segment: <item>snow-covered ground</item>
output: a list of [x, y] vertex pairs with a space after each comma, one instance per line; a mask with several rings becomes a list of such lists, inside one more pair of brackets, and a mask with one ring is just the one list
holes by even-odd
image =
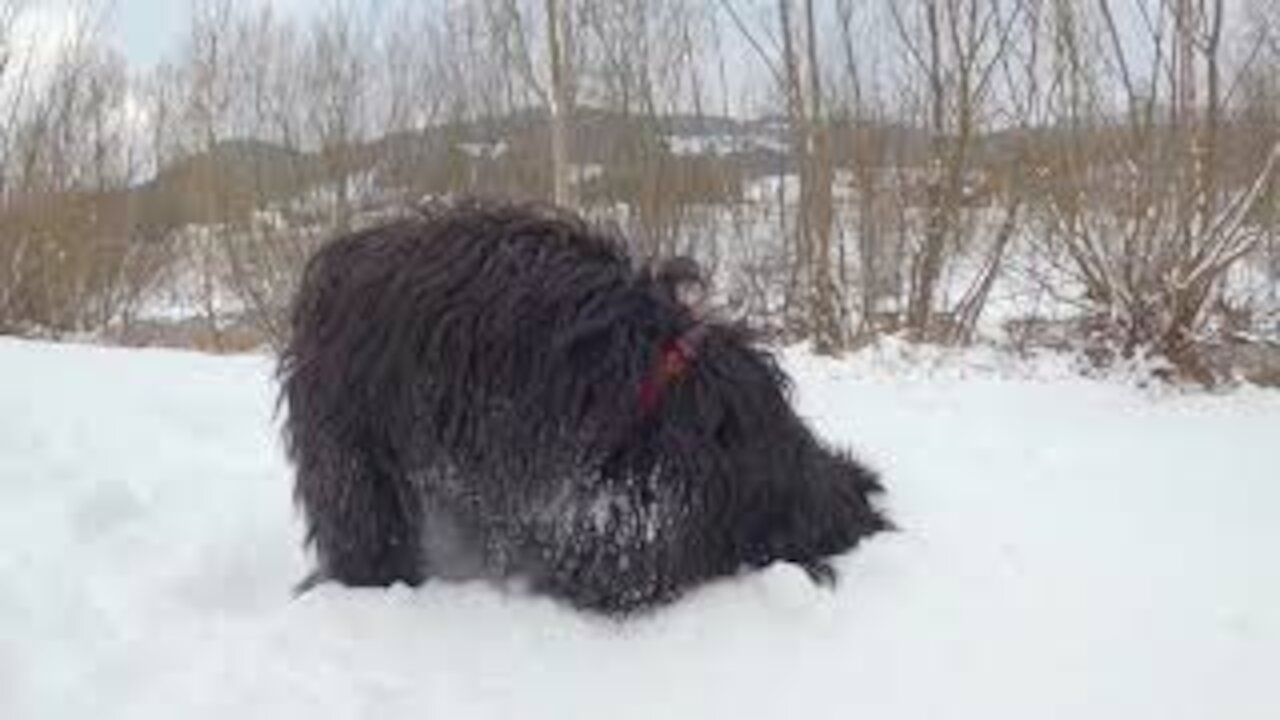
[[655, 615], [621, 625], [573, 613], [550, 602], [476, 584], [431, 584], [418, 591], [322, 589], [295, 601], [288, 589], [307, 569], [289, 496], [290, 475], [278, 448], [269, 360], [0, 341], [0, 718], [585, 718], [907, 718], [1274, 719], [1280, 705], [1280, 393], [1246, 388], [1226, 395], [1183, 394], [1080, 379], [1050, 362], [1020, 370], [997, 358], [905, 360], [892, 351], [840, 364], [788, 352], [802, 409], [826, 435], [851, 446], [886, 473], [891, 510], [904, 532], [876, 539], [838, 563], [845, 580], [835, 593], [815, 588], [789, 566], [716, 584]]

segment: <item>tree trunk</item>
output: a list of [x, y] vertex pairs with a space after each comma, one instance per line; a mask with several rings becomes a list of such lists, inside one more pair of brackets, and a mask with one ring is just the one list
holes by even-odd
[[570, 173], [571, 161], [568, 146], [568, 124], [573, 116], [572, 95], [568, 86], [568, 75], [565, 64], [562, 15], [559, 0], [545, 0], [551, 85], [549, 116], [549, 126], [552, 162], [553, 186], [553, 200], [558, 205], [571, 208], [578, 206]]

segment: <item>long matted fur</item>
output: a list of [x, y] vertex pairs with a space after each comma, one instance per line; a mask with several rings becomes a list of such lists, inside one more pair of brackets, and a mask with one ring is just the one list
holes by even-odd
[[704, 320], [679, 300], [681, 285], [698, 280], [687, 261], [642, 268], [630, 260], [617, 239], [568, 214], [543, 207], [469, 201], [424, 209], [414, 216], [338, 238], [319, 250], [307, 266], [292, 312], [291, 337], [280, 361], [287, 446], [296, 468], [296, 491], [318, 559], [316, 577], [354, 585], [417, 584], [434, 577], [527, 578], [534, 588], [586, 608], [619, 614], [668, 601], [699, 582], [783, 559], [801, 564], [817, 577], [833, 577], [825, 560], [889, 525], [869, 499], [882, 489], [873, 473], [815, 438], [789, 405], [786, 376], [740, 326]]

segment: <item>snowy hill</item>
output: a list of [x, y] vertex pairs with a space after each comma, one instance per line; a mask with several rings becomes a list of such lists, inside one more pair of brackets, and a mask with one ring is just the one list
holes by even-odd
[[828, 436], [850, 445], [886, 474], [891, 511], [905, 532], [876, 539], [838, 563], [845, 580], [835, 593], [814, 588], [789, 566], [717, 584], [653, 616], [623, 626], [576, 614], [549, 602], [477, 584], [369, 591], [326, 588], [294, 601], [287, 590], [307, 569], [289, 496], [290, 477], [277, 443], [269, 360], [0, 341], [0, 718], [37, 718], [735, 718], [1117, 718], [1275, 718], [1280, 710], [1280, 521], [1280, 393], [1249, 389], [1217, 396], [1155, 393], [1048, 371], [1021, 378], [975, 366], [923, 369], [872, 361], [835, 363], [789, 353], [802, 409]]

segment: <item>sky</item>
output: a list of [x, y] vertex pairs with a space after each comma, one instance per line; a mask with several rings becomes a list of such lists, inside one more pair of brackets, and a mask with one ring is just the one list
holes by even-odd
[[174, 52], [185, 32], [187, 21], [187, 3], [170, 0], [117, 0], [112, 35], [121, 50], [129, 60], [131, 66], [150, 67]]
[[[189, 22], [189, 3], [185, 0], [114, 0], [107, 35], [128, 60], [131, 66], [140, 69], [150, 68], [176, 52], [186, 35]], [[283, 14], [300, 16], [323, 4], [312, 0], [235, 0], [237, 5], [270, 5]], [[46, 2], [70, 4], [70, 0], [45, 0]]]
[[[134, 72], [145, 72], [164, 59], [175, 57], [187, 37], [190, 0], [99, 0], [109, 7], [103, 34], [108, 43], [120, 51]], [[776, 98], [766, 66], [722, 17], [721, 52], [734, 59], [722, 65], [728, 87], [725, 99], [740, 110], [763, 102], [772, 103]], [[66, 37], [75, 25], [76, 8], [95, 0], [17, 0], [27, 7], [25, 21], [19, 23], [18, 40], [42, 49], [44, 56], [55, 57], [60, 37]], [[888, 18], [864, 11], [859, 45], [870, 60], [868, 65], [890, 70], [888, 74], [874, 73], [892, 86], [904, 63], [901, 48], [894, 46]], [[230, 0], [239, 8], [271, 5], [280, 16], [303, 20], [335, 0]], [[749, 25], [760, 33], [774, 18], [770, 0], [737, 0], [736, 5]], [[1116, 2], [1122, 30], [1131, 40], [1125, 44], [1137, 52], [1148, 44], [1142, 35], [1131, 2]], [[1239, 16], [1247, 5], [1261, 0], [1229, 0], [1226, 4], [1229, 16]], [[385, 0], [368, 0], [368, 6], [375, 6]], [[828, 31], [834, 33], [834, 22], [824, 24]], [[766, 45], [771, 45], [770, 38], [760, 35]], [[1139, 58], [1132, 58], [1138, 67], [1144, 66]], [[836, 47], [834, 39], [828, 39], [828, 47]]]
[[104, 23], [102, 34], [108, 43], [123, 54], [131, 68], [144, 69], [152, 67], [162, 59], [176, 50], [185, 34], [188, 20], [187, 3], [173, 0], [116, 0], [105, 8], [105, 16], [98, 18], [85, 18], [82, 8], [84, 4], [75, 0], [19, 0], [20, 12], [11, 31], [10, 40], [21, 49], [33, 51], [37, 68], [50, 62], [73, 34], [72, 30], [82, 22], [97, 21]]
[[[122, 53], [132, 69], [146, 71], [178, 51], [188, 31], [190, 3], [186, 0], [105, 0], [96, 7], [104, 9], [102, 35], [107, 43]], [[31, 46], [50, 56], [83, 16], [84, 0], [17, 0], [22, 9], [13, 32], [19, 46]], [[290, 16], [302, 16], [323, 3], [311, 0], [232, 0], [238, 6], [273, 6], [279, 13]], [[6, 4], [0, 0], [0, 8]]]

